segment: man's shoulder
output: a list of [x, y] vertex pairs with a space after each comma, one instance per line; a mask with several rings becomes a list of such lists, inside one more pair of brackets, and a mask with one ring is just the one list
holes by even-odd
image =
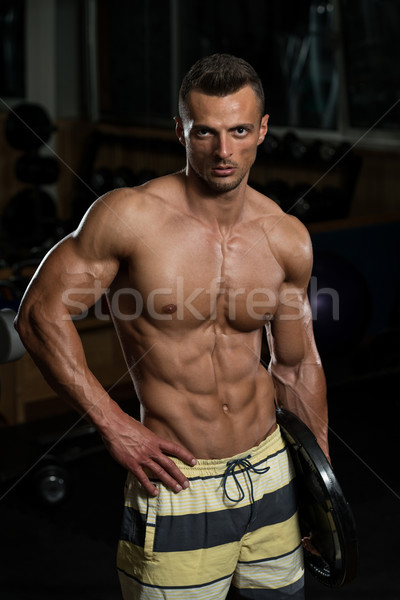
[[272, 199], [254, 190], [251, 198], [252, 204], [252, 211], [254, 215], [260, 222], [264, 230], [268, 231], [270, 238], [274, 239], [278, 242], [282, 240], [287, 244], [293, 243], [294, 244], [303, 243], [308, 244], [309, 240], [309, 236], [308, 231], [304, 224], [296, 217], [283, 211], [279, 205]]
[[280, 209], [280, 215], [274, 222], [274, 226], [271, 230], [271, 238], [275, 240], [277, 243], [282, 242], [285, 248], [290, 252], [295, 248], [299, 249], [304, 248], [304, 251], [310, 247], [310, 235], [305, 225], [296, 217], [285, 212]]
[[132, 255], [138, 247], [149, 245], [146, 239], [154, 235], [158, 223], [165, 221], [164, 216], [172, 212], [169, 208], [169, 197], [174, 197], [174, 188], [177, 184], [173, 176], [166, 176], [140, 186], [131, 188], [118, 188], [98, 198], [87, 211], [73, 235], [76, 243], [88, 247], [102, 248], [103, 254], [108, 252], [120, 257]]
[[300, 274], [303, 270], [307, 272], [311, 269], [312, 261], [312, 248], [310, 236], [308, 231], [304, 224], [296, 217], [284, 212], [275, 201], [261, 194], [253, 197], [256, 214], [272, 252], [277, 260], [282, 266], [287, 275]]
[[115, 189], [107, 193], [100, 197], [93, 203], [88, 212], [93, 218], [103, 218], [105, 213], [111, 221], [122, 219], [132, 219], [145, 218], [147, 215], [152, 216], [154, 212], [162, 210], [163, 206], [168, 203], [169, 198], [174, 196], [179, 185], [179, 179], [177, 175], [167, 175], [155, 179], [136, 187], [128, 187]]

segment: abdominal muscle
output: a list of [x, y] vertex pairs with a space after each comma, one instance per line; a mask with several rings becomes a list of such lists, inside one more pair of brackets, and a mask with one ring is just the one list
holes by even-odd
[[[260, 332], [222, 334], [211, 330], [196, 330], [164, 334], [158, 330], [155, 337], [140, 337], [140, 353], [142, 360], [137, 360], [139, 348], [124, 349], [141, 405], [142, 423], [162, 438], [182, 445], [200, 459], [215, 459], [229, 457], [256, 446], [276, 429], [273, 382], [270, 376], [259, 360]], [[130, 332], [125, 338], [131, 345], [135, 336]]]

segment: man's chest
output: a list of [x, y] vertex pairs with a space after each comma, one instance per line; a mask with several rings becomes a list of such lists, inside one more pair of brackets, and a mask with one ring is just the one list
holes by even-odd
[[224, 238], [204, 231], [171, 231], [168, 236], [154, 237], [150, 246], [142, 246], [140, 256], [130, 262], [128, 279], [137, 303], [141, 304], [143, 314], [152, 320], [167, 322], [181, 321], [187, 325], [213, 320], [221, 324], [227, 323], [235, 329], [246, 330], [260, 326], [273, 315], [279, 302], [279, 293], [285, 275], [260, 228], [245, 228]]

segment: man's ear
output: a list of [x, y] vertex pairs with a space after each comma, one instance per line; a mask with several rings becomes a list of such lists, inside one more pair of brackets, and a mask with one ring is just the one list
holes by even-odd
[[185, 142], [184, 129], [182, 121], [180, 117], [176, 116], [174, 117], [175, 125], [175, 131], [178, 138], [180, 142], [184, 147], [186, 146]]
[[263, 142], [268, 130], [268, 125], [269, 115], [267, 114], [262, 117], [259, 135], [257, 145], [259, 145]]

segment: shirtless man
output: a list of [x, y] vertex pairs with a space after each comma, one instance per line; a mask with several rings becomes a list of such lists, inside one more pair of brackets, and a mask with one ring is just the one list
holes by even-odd
[[[196, 63], [183, 80], [179, 100], [179, 117], [175, 117], [177, 137], [186, 150], [187, 162], [184, 171], [162, 177], [137, 188], [116, 190], [98, 199], [85, 215], [80, 226], [49, 253], [32, 281], [22, 303], [16, 325], [26, 347], [55, 391], [95, 424], [112, 456], [128, 470], [122, 532], [118, 555], [118, 565], [124, 598], [224, 599], [231, 585], [239, 598], [303, 598], [303, 559], [293, 492], [293, 471], [276, 422], [275, 402], [293, 411], [313, 430], [323, 451], [328, 455], [325, 379], [313, 337], [312, 320], [306, 292], [312, 268], [312, 249], [307, 231], [299, 221], [283, 213], [275, 203], [246, 184], [258, 148], [267, 133], [268, 115], [264, 114], [264, 95], [258, 76], [245, 61], [226, 55], [214, 55]], [[78, 313], [77, 305], [93, 306], [104, 290], [141, 407], [141, 424], [121, 410], [88, 369], [81, 343], [71, 318]], [[262, 329], [266, 327], [272, 361], [267, 371], [260, 363]]]

